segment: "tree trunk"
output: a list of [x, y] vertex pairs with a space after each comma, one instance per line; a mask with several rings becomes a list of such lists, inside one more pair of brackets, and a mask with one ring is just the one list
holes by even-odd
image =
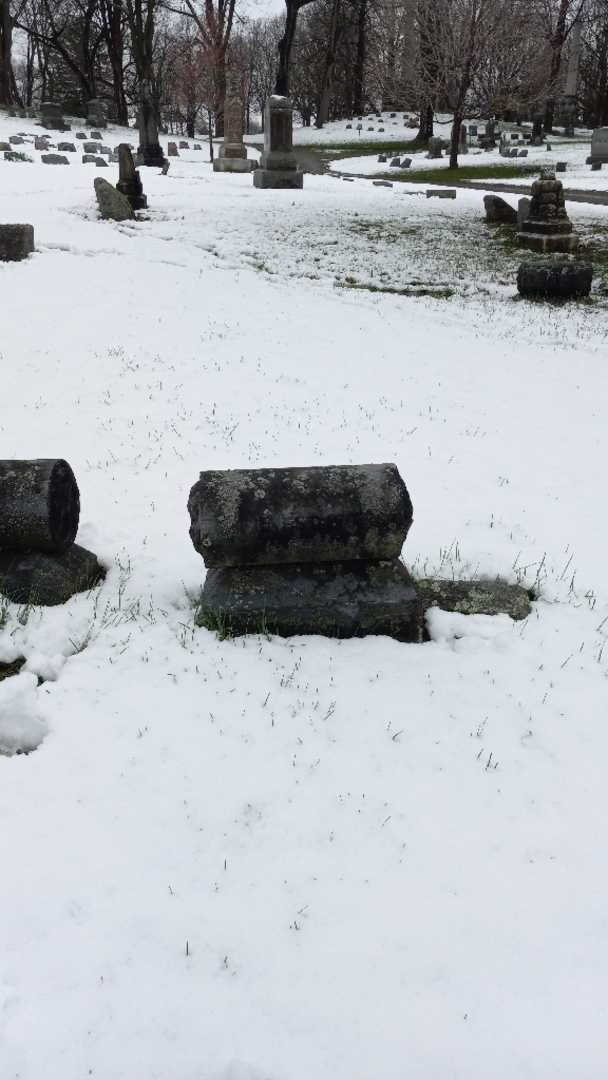
[[460, 134], [461, 125], [462, 125], [464, 117], [455, 113], [451, 130], [450, 151], [450, 169], [458, 169], [458, 157]]
[[333, 0], [330, 25], [329, 37], [326, 55], [319, 104], [315, 125], [319, 130], [327, 122], [329, 115], [329, 109], [335, 62], [336, 49], [339, 35], [339, 24], [340, 0]]
[[12, 21], [10, 11], [10, 0], [0, 0], [0, 105], [5, 106], [12, 104], [13, 99], [12, 61]]
[[546, 133], [552, 133], [555, 115], [555, 91], [561, 65], [562, 51], [566, 36], [566, 21], [570, 0], [560, 0], [556, 28], [551, 40], [551, 58], [549, 78], [549, 87], [550, 95], [546, 102], [544, 127]]
[[164, 162], [164, 155], [159, 143], [157, 117], [154, 99], [153, 86], [150, 78], [140, 79], [140, 104], [138, 122], [140, 143], [138, 152], [142, 160], [142, 164], [146, 166], [162, 166]]
[[361, 115], [364, 107], [364, 78], [367, 47], [367, 22], [368, 0], [359, 0], [357, 16], [357, 32], [356, 55], [354, 69], [354, 80], [353, 111], [354, 115]]
[[286, 6], [286, 17], [284, 33], [279, 42], [278, 50], [279, 54], [279, 61], [274, 94], [282, 96], [289, 96], [289, 78], [290, 58], [297, 25], [297, 17], [300, 5], [298, 0], [285, 0]]
[[432, 104], [428, 104], [422, 108], [420, 115], [419, 129], [417, 137], [418, 140], [427, 142], [434, 134], [434, 110]]

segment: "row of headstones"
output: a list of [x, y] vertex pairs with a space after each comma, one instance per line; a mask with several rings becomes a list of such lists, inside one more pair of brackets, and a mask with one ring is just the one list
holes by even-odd
[[[119, 163], [118, 147], [113, 149], [97, 142], [86, 141], [90, 139], [101, 139], [101, 133], [97, 131], [92, 131], [89, 137], [85, 132], [78, 132], [75, 137], [82, 141], [82, 164], [93, 163], [100, 167], [107, 167], [108, 163]], [[48, 152], [53, 148], [54, 144], [50, 143], [48, 136], [33, 135], [34, 149], [41, 152], [41, 161], [46, 164], [69, 164], [69, 160], [64, 155], [78, 152], [75, 144], [70, 142], [58, 142], [56, 147], [57, 153]], [[21, 155], [13, 149], [20, 146], [29, 146], [32, 136], [25, 133], [9, 137], [8, 143], [0, 141], [0, 151], [4, 152], [5, 160], [21, 160]]]

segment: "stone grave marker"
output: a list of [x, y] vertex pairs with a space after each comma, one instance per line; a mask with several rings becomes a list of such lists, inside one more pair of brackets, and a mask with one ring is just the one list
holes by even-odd
[[604, 164], [608, 164], [608, 127], [597, 128], [593, 132], [591, 146], [591, 164], [598, 162]]
[[218, 172], [248, 172], [252, 170], [254, 162], [247, 159], [247, 150], [243, 141], [243, 108], [241, 96], [241, 85], [240, 72], [233, 70], [228, 70], [226, 77], [226, 94], [224, 112], [224, 138], [218, 154], [213, 163], [213, 171]]
[[31, 224], [0, 224], [0, 261], [20, 261], [27, 258], [35, 250], [34, 243], [34, 230]]
[[[95, 129], [105, 129], [107, 125], [106, 109], [104, 103], [99, 99], [92, 99], [88, 101], [87, 110], [87, 121], [89, 126]], [[101, 136], [93, 135], [90, 137], [101, 138]]]
[[134, 212], [128, 197], [103, 178], [96, 177], [94, 181], [94, 189], [101, 217], [107, 220], [121, 221], [134, 219]]
[[540, 178], [532, 184], [530, 212], [528, 219], [522, 223], [521, 229], [517, 234], [518, 246], [543, 253], [558, 252], [574, 252], [578, 246], [578, 236], [574, 233], [572, 224], [566, 212], [563, 186], [551, 168], [542, 169]]
[[517, 280], [519, 294], [525, 297], [560, 300], [579, 299], [590, 295], [593, 275], [593, 268], [590, 263], [576, 262], [539, 262], [529, 261], [520, 265]]
[[118, 148], [119, 170], [119, 178], [116, 189], [126, 197], [134, 211], [146, 209], [148, 205], [147, 198], [144, 193], [139, 171], [135, 167], [131, 150], [126, 144], [120, 144]]
[[175, 142], [168, 142], [168, 157], [178, 157], [179, 155], [177, 145]]
[[51, 165], [69, 165], [69, 159], [63, 155], [54, 153], [41, 154], [41, 156], [41, 160], [44, 164]]
[[253, 172], [254, 187], [258, 188], [301, 189], [303, 185], [303, 171], [298, 167], [293, 148], [293, 111], [290, 99], [284, 96], [272, 95], [267, 99], [265, 114], [264, 148], [260, 161], [260, 167]]
[[70, 129], [70, 125], [66, 124], [63, 117], [61, 105], [48, 101], [41, 104], [41, 125], [47, 129], [65, 131]]

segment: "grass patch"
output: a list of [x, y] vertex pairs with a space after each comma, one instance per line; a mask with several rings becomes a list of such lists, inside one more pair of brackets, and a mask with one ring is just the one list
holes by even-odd
[[368, 177], [374, 179], [402, 180], [410, 183], [431, 184], [444, 184], [449, 185], [462, 181], [488, 179], [503, 181], [511, 179], [531, 177], [538, 177], [540, 170], [539, 166], [526, 165], [516, 166], [492, 164], [475, 166], [462, 166], [456, 169], [432, 169], [400, 170], [396, 168], [386, 172]]
[[349, 281], [336, 282], [335, 288], [364, 291], [411, 297], [423, 297], [428, 296], [439, 299], [449, 299], [454, 296], [455, 290], [449, 286], [437, 286], [426, 283], [418, 283], [414, 282], [402, 287]]

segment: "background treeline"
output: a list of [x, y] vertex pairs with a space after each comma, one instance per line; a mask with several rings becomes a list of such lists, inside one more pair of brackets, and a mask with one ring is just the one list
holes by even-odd
[[578, 72], [576, 105], [580, 119], [591, 126], [608, 124], [608, 0], [287, 0], [284, 15], [267, 18], [248, 18], [238, 7], [238, 0], [0, 0], [0, 105], [30, 105], [57, 99], [68, 113], [85, 116], [88, 99], [103, 98], [111, 118], [123, 124], [136, 119], [145, 108], [159, 128], [189, 134], [209, 127], [221, 136], [227, 63], [239, 68], [248, 124], [259, 123], [267, 95], [288, 90], [304, 124], [322, 126], [329, 120], [360, 115], [368, 109], [411, 110], [419, 115], [421, 136], [429, 136], [436, 113], [447, 113], [455, 118], [494, 115], [508, 119], [542, 113], [547, 131], [557, 122], [568, 75]]

